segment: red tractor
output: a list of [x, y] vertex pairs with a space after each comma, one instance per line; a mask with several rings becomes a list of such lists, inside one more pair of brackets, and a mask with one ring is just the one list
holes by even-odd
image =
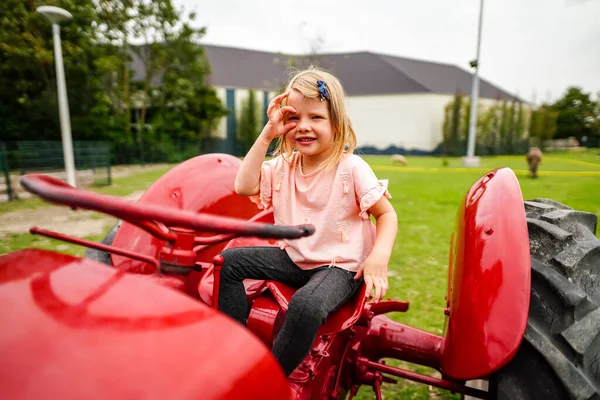
[[[523, 202], [518, 182], [510, 168], [498, 169], [485, 174], [470, 188], [460, 206], [450, 246], [447, 303], [442, 337], [390, 320], [384, 313], [408, 311], [408, 302], [390, 300], [374, 303], [365, 301], [364, 290], [326, 320], [310, 352], [287, 380], [268, 350], [282, 323], [293, 288], [271, 281], [245, 281], [250, 306], [247, 329], [217, 311], [221, 251], [227, 247], [277, 244], [275, 238], [300, 238], [312, 234], [312, 226], [275, 227], [271, 211], [259, 212], [249, 199], [235, 195], [232, 184], [240, 161], [230, 155], [214, 154], [196, 157], [177, 166], [152, 185], [137, 202], [79, 190], [46, 175], [29, 175], [22, 178], [24, 188], [51, 202], [113, 215], [121, 221], [100, 244], [33, 227], [30, 232], [87, 246], [86, 259], [29, 248], [0, 256], [0, 399], [60, 398], [65, 399], [351, 399], [362, 384], [372, 386], [377, 398], [381, 399], [381, 385], [403, 378], [479, 398], [526, 399], [600, 399], [600, 241], [595, 235], [597, 215], [573, 210], [552, 200], [539, 199]], [[440, 377], [426, 376], [384, 363], [389, 357], [438, 369]], [[476, 379], [489, 380], [488, 390], [470, 388], [465, 382]]]

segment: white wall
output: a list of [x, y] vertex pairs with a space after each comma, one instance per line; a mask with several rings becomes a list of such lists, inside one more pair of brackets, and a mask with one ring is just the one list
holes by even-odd
[[391, 145], [408, 149], [417, 149], [427, 151], [433, 150], [442, 140], [442, 127], [444, 116], [444, 108], [454, 97], [450, 95], [426, 94], [409, 94], [405, 95], [387, 95], [346, 97], [347, 107], [350, 118], [357, 135], [358, 146], [373, 146], [383, 150]]
[[[226, 118], [221, 118], [216, 127], [212, 132], [212, 136], [222, 139], [226, 139]], [[226, 89], [222, 87], [214, 87], [215, 90], [218, 97], [221, 101], [223, 105], [226, 105]]]
[[[407, 94], [401, 95], [353, 96], [346, 98], [348, 112], [357, 136], [359, 147], [366, 146], [373, 146], [382, 150], [392, 145], [410, 150], [416, 150], [432, 151], [441, 143], [445, 106], [455, 99], [453, 95], [435, 94]], [[497, 100], [482, 98], [479, 104], [483, 108], [498, 104]], [[528, 105], [524, 105], [527, 110]]]
[[[348, 112], [357, 136], [359, 147], [366, 146], [373, 146], [382, 150], [392, 145], [410, 150], [433, 151], [441, 142], [445, 106], [454, 99], [454, 95], [434, 94], [406, 94], [398, 95], [353, 96], [346, 98]], [[235, 88], [235, 96], [236, 118], [239, 118], [243, 102], [248, 96], [248, 89]], [[226, 118], [222, 118], [214, 133], [215, 137], [226, 139]], [[263, 105], [263, 91], [256, 90], [256, 99], [262, 116], [264, 114]], [[218, 96], [226, 106], [226, 87], [215, 87]], [[483, 107], [497, 104], [496, 100], [482, 98], [479, 103]], [[276, 92], [269, 92], [269, 99], [275, 97]]]

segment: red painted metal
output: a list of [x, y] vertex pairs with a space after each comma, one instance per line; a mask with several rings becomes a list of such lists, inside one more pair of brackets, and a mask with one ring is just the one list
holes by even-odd
[[159, 224], [153, 221], [137, 220], [136, 219], [135, 224], [136, 225], [152, 235], [153, 236], [164, 241], [171, 242], [175, 241], [178, 237], [173, 233], [169, 233], [168, 228], [162, 224]]
[[[345, 304], [333, 313], [328, 316], [324, 324], [319, 330], [319, 334], [324, 335], [330, 335], [341, 331], [347, 329], [356, 323], [361, 315], [366, 303], [366, 285], [362, 285], [358, 292]], [[267, 281], [266, 285], [283, 310], [287, 311], [289, 302], [297, 289], [276, 281]]]
[[366, 305], [365, 310], [368, 311], [371, 316], [370, 319], [374, 316], [391, 312], [404, 312], [408, 311], [409, 306], [408, 302], [392, 300], [385, 300], [378, 303], [371, 302]]
[[[327, 398], [343, 400], [348, 392], [347, 382], [350, 377], [351, 366], [345, 363], [342, 357], [344, 350], [353, 337], [350, 329], [336, 334], [328, 336], [321, 335], [316, 338], [312, 349], [299, 366], [287, 379], [296, 394], [296, 400], [313, 400]], [[341, 385], [337, 386], [337, 381], [336, 377], [341, 374], [343, 376]]]
[[255, 300], [248, 316], [247, 326], [256, 336], [260, 338], [263, 343], [269, 347], [272, 347], [274, 339], [282, 324], [284, 315], [280, 306], [274, 298], [268, 294], [264, 294]]
[[[233, 178], [240, 162], [237, 158], [225, 155], [211, 155], [197, 157], [172, 170], [151, 187], [137, 204], [109, 196], [105, 196], [76, 189], [57, 179], [41, 175], [28, 175], [22, 178], [22, 184], [29, 190], [48, 200], [73, 207], [80, 207], [104, 212], [135, 224], [136, 228], [125, 224], [120, 227], [113, 243], [115, 247], [106, 247], [102, 250], [111, 251], [112, 264], [124, 271], [142, 274], [154, 274], [157, 267], [147, 265], [146, 260], [159, 259], [161, 270], [187, 274], [189, 278], [184, 286], [193, 290], [189, 295], [196, 296], [196, 290], [192, 288], [197, 285], [202, 275], [189, 272], [205, 262], [208, 254], [216, 255], [230, 238], [241, 235], [264, 237], [299, 237], [312, 234], [314, 227], [306, 226], [288, 228], [250, 221], [241, 225], [237, 219], [204, 214], [210, 212], [226, 214], [222, 208], [242, 203], [247, 205], [234, 207], [238, 211], [256, 213], [257, 209], [249, 200], [233, 194]], [[186, 174], [193, 169], [205, 170], [211, 166], [217, 168], [211, 178], [222, 178], [223, 190], [198, 193], [198, 188], [204, 188], [208, 182], [190, 179]], [[226, 233], [206, 237], [196, 232], [206, 230]], [[199, 195], [203, 204], [187, 203], [184, 199], [193, 199]], [[179, 185], [175, 188], [168, 187], [166, 199], [165, 190], [166, 185]], [[262, 218], [269, 213], [262, 212], [254, 217]], [[159, 203], [164, 198], [170, 209]], [[207, 174], [194, 174], [201, 177], [206, 181]], [[78, 238], [70, 238], [70, 242], [78, 242]], [[129, 253], [117, 250], [127, 248]], [[174, 209], [173, 205], [184, 209]]]
[[[137, 204], [150, 204], [172, 209], [186, 210], [196, 213], [203, 213], [213, 215], [224, 215], [248, 220], [257, 214], [259, 210], [249, 198], [236, 195], [233, 184], [241, 161], [237, 157], [223, 154], [208, 154], [190, 159], [176, 166], [151, 185], [138, 200]], [[119, 247], [126, 248], [158, 258], [159, 254], [165, 243], [131, 224], [123, 223], [114, 240], [114, 244]], [[214, 235], [207, 230], [197, 235], [198, 241], [194, 249], [198, 252], [196, 261], [210, 263], [213, 257], [221, 252], [227, 243], [207, 245], [201, 242], [201, 237], [210, 237]], [[143, 267], [140, 263], [118, 256], [112, 256], [113, 265], [121, 269], [129, 271], [136, 271]]]
[[172, 274], [173, 275], [167, 275], [160, 273], [155, 274], [145, 275], [136, 275], [140, 278], [152, 283], [171, 288], [172, 289], [187, 293], [185, 285], [186, 285], [186, 281], [184, 276]]
[[361, 375], [369, 373], [367, 371], [377, 371], [388, 374], [441, 388], [454, 392], [459, 393], [478, 398], [485, 399], [489, 398], [488, 392], [466, 386], [462, 384], [420, 374], [406, 370], [389, 366], [375, 362], [363, 357], [359, 357], [357, 360], [357, 374], [359, 380], [364, 379], [368, 381], [370, 377], [365, 378]]
[[[253, 237], [234, 237], [239, 234], [274, 235], [283, 232], [258, 223], [273, 224], [272, 211], [258, 213], [252, 202], [233, 193], [233, 182], [240, 160], [223, 154], [194, 158], [170, 171], [147, 191], [136, 205], [86, 193], [42, 177], [24, 178], [24, 185], [56, 202], [104, 211], [127, 219], [138, 226], [123, 224], [114, 242], [123, 256], [112, 256], [116, 271], [90, 261], [48, 252], [28, 251], [0, 257], [0, 303], [8, 292], [9, 305], [22, 300], [20, 315], [0, 308], [0, 322], [9, 321], [9, 334], [16, 338], [21, 353], [11, 348], [9, 365], [18, 365], [14, 372], [30, 381], [37, 379], [33, 362], [57, 365], [74, 379], [80, 379], [72, 390], [57, 391], [61, 378], [41, 380], [43, 392], [66, 398], [80, 397], [84, 383], [92, 390], [115, 375], [116, 388], [99, 388], [103, 397], [181, 397], [179, 378], [193, 383], [186, 395], [195, 397], [195, 387], [210, 387], [201, 398], [288, 398], [290, 393], [279, 369], [267, 350], [282, 325], [289, 300], [296, 289], [278, 283], [248, 280], [244, 282], [250, 307], [248, 327], [256, 336], [216, 312], [222, 256], [215, 257], [223, 248], [278, 245], [275, 240]], [[382, 382], [395, 383], [387, 374], [482, 398], [488, 394], [465, 386], [463, 381], [491, 374], [513, 356], [524, 333], [529, 297], [529, 255], [526, 223], [518, 184], [511, 170], [501, 169], [487, 174], [470, 189], [458, 214], [458, 226], [452, 237], [445, 336], [441, 337], [394, 321], [380, 314], [408, 311], [408, 303], [392, 300], [366, 304], [363, 288], [352, 300], [328, 317], [307, 356], [287, 380], [294, 400], [343, 399], [349, 391], [355, 395], [358, 384], [371, 385], [378, 396]], [[394, 358], [435, 368], [443, 372], [443, 380], [380, 364], [381, 358]], [[185, 291], [215, 309], [158, 286], [154, 282]], [[123, 271], [148, 273], [157, 270], [144, 261], [160, 259], [160, 272], [136, 277]], [[0, 329], [0, 352], [14, 344]], [[4, 397], [4, 375], [12, 371], [0, 369], [0, 397]], [[50, 232], [54, 237], [86, 245], [85, 241]], [[76, 372], [74, 354], [86, 356]], [[290, 228], [297, 236], [309, 234], [309, 230]], [[165, 375], [148, 384], [158, 369]], [[42, 332], [34, 341], [28, 332]], [[217, 214], [244, 219], [222, 219]], [[179, 274], [164, 275], [169, 268]], [[11, 381], [6, 390], [17, 390]], [[123, 392], [128, 379], [130, 392]], [[24, 331], [18, 330], [23, 316]], [[114, 251], [113, 246], [96, 249]]]
[[[196, 288], [199, 298], [208, 305], [214, 306], [213, 298], [215, 297], [214, 281], [215, 276], [212, 263], [207, 270], [202, 276], [198, 283]], [[266, 282], [262, 280], [245, 279], [244, 284], [248, 301], [252, 301], [258, 297], [266, 288]]]
[[291, 392], [283, 374], [269, 350], [248, 331], [228, 318], [182, 294], [148, 282], [141, 277], [124, 273], [92, 261], [41, 250], [24, 250], [0, 256], [0, 303], [11, 307], [0, 307], [0, 355], [0, 398], [38, 399], [43, 398], [79, 399], [83, 398], [124, 399], [129, 398], [162, 399], [168, 398], [189, 399], [275, 398], [290, 399]]
[[47, 175], [31, 174], [21, 178], [22, 185], [32, 192], [49, 201], [73, 207], [102, 212], [133, 223], [137, 223], [141, 220], [156, 220], [166, 225], [181, 228], [186, 228], [196, 231], [209, 231], [221, 233], [234, 233], [239, 236], [253, 236], [267, 238], [282, 238], [295, 239], [311, 235], [314, 231], [314, 227], [310, 225], [291, 227], [278, 226], [253, 222], [241, 222], [235, 218], [196, 213], [187, 210], [171, 209], [153, 204], [135, 203], [115, 197], [84, 191], [73, 187], [56, 178]]
[[[228, 241], [235, 238], [236, 236], [237, 235], [229, 234], [221, 234], [223, 235], [218, 235], [206, 237], [199, 236], [195, 237], [194, 244], [202, 246], [203, 245], [211, 245], [220, 243]], [[194, 248], [195, 251], [199, 251], [199, 249]]]
[[151, 257], [126, 250], [103, 244], [69, 236], [48, 230], [33, 227], [29, 229], [31, 234], [36, 234], [80, 245], [99, 250], [121, 255], [148, 263], [154, 266], [156, 271], [159, 267], [159, 261]]
[[[210, 267], [199, 281], [197, 290], [200, 297], [205, 303], [214, 306], [214, 300], [218, 292], [213, 286], [216, 275], [211, 265]], [[239, 237], [233, 239], [226, 244], [226, 249], [238, 247], [253, 246], [274, 246], [278, 243], [275, 240], [252, 237]], [[252, 301], [265, 290], [265, 282], [261, 280], [254, 280], [246, 279], [244, 283], [248, 300]], [[272, 210], [266, 210], [252, 217], [249, 221], [273, 224], [274, 220]]]
[[179, 267], [186, 267], [190, 268], [195, 266], [197, 255], [194, 250], [195, 242], [195, 231], [187, 229], [171, 227], [169, 229], [169, 233], [175, 236], [176, 240], [172, 242], [167, 242], [161, 249], [159, 253], [159, 258], [161, 265], [165, 265]]
[[362, 354], [373, 360], [378, 360], [384, 358], [394, 358], [439, 369], [443, 342], [443, 338], [434, 334], [417, 329], [394, 321], [385, 316], [377, 316], [372, 319], [367, 331], [367, 335], [361, 343]]
[[468, 192], [459, 211], [451, 249], [451, 267], [448, 297], [449, 316], [446, 323], [441, 368], [445, 375], [458, 379], [466, 380], [487, 376], [500, 368], [514, 356], [521, 342], [526, 326], [529, 306], [530, 278], [530, 266], [528, 232], [520, 188], [516, 177], [510, 169], [504, 168], [490, 172], [477, 181]]
[[220, 273], [222, 266], [224, 262], [224, 258], [222, 255], [218, 255], [213, 258], [213, 273], [214, 277], [213, 288], [213, 298], [212, 305], [214, 309], [218, 309], [218, 296], [220, 284]]
[[373, 387], [376, 395], [376, 400], [382, 400], [381, 387], [381, 377], [379, 376], [376, 377]]

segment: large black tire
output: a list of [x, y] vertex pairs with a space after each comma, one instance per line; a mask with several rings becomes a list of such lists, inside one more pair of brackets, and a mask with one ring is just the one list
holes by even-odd
[[532, 282], [528, 324], [524, 339], [515, 357], [490, 380], [490, 391], [498, 400], [563, 399], [589, 399], [600, 400], [600, 241], [596, 236], [597, 218], [595, 214], [577, 211], [555, 201], [547, 199], [537, 199], [525, 202], [531, 254]]
[[[99, 250], [87, 248], [84, 253], [85, 258], [92, 259], [98, 261], [107, 265], [112, 266], [112, 264], [109, 253]], [[112, 245], [116, 234], [118, 230], [121, 225], [122, 221], [118, 219], [118, 221], [108, 233], [100, 243], [108, 245]]]

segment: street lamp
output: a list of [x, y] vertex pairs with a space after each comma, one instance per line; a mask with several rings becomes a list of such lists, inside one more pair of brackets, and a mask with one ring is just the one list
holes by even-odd
[[37, 12], [48, 18], [52, 24], [57, 85], [58, 99], [63, 152], [67, 181], [71, 186], [76, 187], [76, 181], [74, 161], [69, 111], [62, 53], [59, 23], [64, 20], [71, 19], [72, 15], [66, 10], [52, 6], [42, 6], [37, 8]]
[[483, 10], [484, 0], [481, 0], [480, 5], [479, 21], [477, 42], [476, 59], [470, 62], [470, 66], [474, 69], [472, 84], [471, 105], [469, 127], [468, 137], [467, 156], [463, 158], [463, 165], [469, 167], [478, 167], [480, 161], [479, 157], [474, 157], [476, 130], [479, 90], [479, 79], [478, 72], [482, 25]]

